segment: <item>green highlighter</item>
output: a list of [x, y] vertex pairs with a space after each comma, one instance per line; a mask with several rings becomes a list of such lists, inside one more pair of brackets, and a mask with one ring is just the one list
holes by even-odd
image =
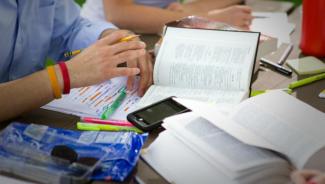
[[297, 81], [293, 82], [294, 83], [289, 84], [288, 88], [291, 89], [297, 88], [311, 83], [315, 82], [319, 80], [325, 79], [325, 73], [321, 73], [323, 74], [320, 74], [310, 77]]
[[109, 118], [119, 107], [125, 98], [127, 94], [126, 92], [126, 88], [124, 87], [120, 89], [120, 93], [119, 95], [113, 103], [102, 113], [101, 118], [102, 119], [107, 120], [105, 119], [109, 119]]
[[130, 131], [138, 133], [144, 133], [141, 130], [135, 127], [123, 126], [110, 125], [104, 124], [97, 124], [91, 123], [77, 122], [77, 128], [78, 130], [89, 131]]

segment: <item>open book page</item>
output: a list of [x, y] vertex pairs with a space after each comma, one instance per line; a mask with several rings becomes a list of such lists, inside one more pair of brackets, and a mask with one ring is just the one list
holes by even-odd
[[255, 55], [259, 38], [259, 34], [250, 32], [225, 31], [215, 30], [191, 29], [168, 27], [161, 47], [157, 57], [154, 69], [154, 83], [157, 85], [183, 88], [200, 89], [235, 90], [249, 90], [253, 66], [255, 61]]
[[[236, 107], [230, 118], [244, 129], [249, 131], [270, 144], [274, 145], [273, 149], [287, 156], [295, 166], [302, 170], [307, 163], [309, 168], [325, 170], [325, 162], [324, 160], [325, 154], [323, 150], [322, 154], [324, 154], [320, 157], [316, 167], [308, 163], [315, 153], [325, 148], [325, 136], [324, 132], [325, 128], [325, 114], [281, 91], [274, 91], [253, 98], [245, 101]], [[254, 141], [247, 141], [244, 139], [240, 139], [243, 141], [254, 145]]]
[[167, 180], [171, 183], [184, 184], [207, 183], [212, 183], [239, 184], [231, 180], [224, 175], [204, 159], [203, 159], [195, 152], [190, 149], [171, 133], [167, 131], [163, 131], [165, 132], [160, 133], [158, 137], [148, 148], [143, 150], [141, 157], [150, 165], [160, 174]]
[[[72, 89], [69, 95], [66, 95], [62, 98], [58, 100], [55, 100], [42, 107], [46, 109], [82, 116], [88, 116], [99, 117], [105, 109], [105, 107], [111, 105], [118, 96], [120, 89], [126, 86], [127, 78], [125, 77], [117, 77], [97, 85], [74, 89]], [[113, 119], [126, 120], [126, 115], [130, 112], [135, 109], [135, 104], [141, 99], [137, 94], [137, 85], [138, 81], [136, 81], [135, 85], [133, 90], [128, 92], [126, 97], [123, 101], [121, 105], [117, 110], [110, 118]]]
[[244, 99], [248, 97], [248, 92], [242, 91], [232, 91], [226, 90], [224, 91], [220, 90], [196, 89], [192, 89], [172, 87], [152, 85], [148, 90], [145, 95], [138, 104], [137, 106], [141, 107], [144, 106], [148, 105], [160, 100], [171, 96], [175, 96], [179, 97], [184, 98], [194, 99], [207, 102], [216, 103], [229, 103], [233, 104], [238, 103]]
[[208, 161], [230, 178], [237, 178], [263, 170], [263, 167], [270, 167], [285, 168], [289, 171], [287, 162], [280, 158], [276, 155], [269, 151], [257, 148], [257, 147], [246, 145], [215, 126], [206, 120], [197, 116], [192, 112], [167, 118], [164, 122], [163, 126], [169, 131], [172, 132], [183, 140], [185, 144], [186, 144]]
[[325, 135], [323, 131], [325, 128], [324, 120], [325, 114], [281, 91], [274, 91], [251, 98], [239, 104], [228, 117], [218, 112], [218, 108], [214, 107], [210, 104], [206, 104], [183, 99], [177, 99], [175, 100], [187, 107], [239, 140], [248, 144], [273, 150], [287, 156], [294, 166], [300, 169], [305, 167], [323, 170], [325, 170], [325, 163], [324, 159], [319, 159], [316, 166], [309, 162], [314, 159], [314, 155], [317, 151], [317, 157], [324, 158]]
[[276, 149], [274, 145], [270, 144], [264, 140], [259, 138], [258, 136], [254, 134], [250, 131], [246, 129], [243, 129], [241, 125], [238, 124], [233, 122], [228, 118], [228, 114], [226, 114], [222, 112], [220, 112], [220, 108], [219, 106], [224, 104], [214, 104], [198, 101], [187, 99], [179, 98], [175, 98], [176, 101], [181, 104], [190, 109], [198, 115], [202, 117], [210, 122], [230, 135], [237, 138], [239, 140], [245, 140], [244, 142], [248, 143], [249, 142], [254, 142], [254, 146], [265, 147], [266, 147], [273, 150]]

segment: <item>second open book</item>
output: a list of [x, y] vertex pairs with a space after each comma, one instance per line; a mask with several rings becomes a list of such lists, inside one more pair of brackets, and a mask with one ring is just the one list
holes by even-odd
[[163, 126], [166, 128], [142, 155], [146, 161], [169, 181], [175, 183], [273, 183], [286, 183], [293, 168], [301, 169], [306, 168], [325, 171], [325, 114], [302, 102], [280, 91], [276, 91], [249, 99], [231, 109], [209, 104], [181, 99], [175, 99], [194, 111], [165, 119]]
[[184, 28], [168, 27], [164, 36], [163, 41], [156, 59], [154, 70], [154, 85], [152, 85], [141, 100], [139, 106], [144, 106], [167, 97], [172, 96], [191, 98], [205, 101], [218, 102], [237, 103], [248, 97], [255, 60], [259, 37], [259, 33], [251, 32], [230, 31], [218, 30], [190, 29]]

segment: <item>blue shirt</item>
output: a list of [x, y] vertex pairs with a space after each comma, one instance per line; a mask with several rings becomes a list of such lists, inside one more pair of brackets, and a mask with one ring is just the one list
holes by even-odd
[[0, 0], [0, 7], [0, 82], [4, 82], [16, 79], [27, 75], [44, 68], [46, 57], [50, 57], [57, 61], [63, 59], [63, 52], [84, 48], [96, 41], [103, 30], [110, 28], [116, 28], [111, 24], [107, 23], [95, 24], [79, 16], [80, 8], [71, 0]]

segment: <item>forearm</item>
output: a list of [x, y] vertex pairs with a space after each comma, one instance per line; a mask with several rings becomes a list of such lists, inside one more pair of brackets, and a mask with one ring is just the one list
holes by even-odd
[[238, 4], [242, 2], [242, 0], [204, 0], [199, 0], [189, 3], [187, 3], [183, 5], [187, 12], [188, 11], [193, 13], [200, 12], [206, 12], [215, 9], [219, 9], [227, 7], [233, 5]]
[[[44, 105], [52, 100], [53, 100], [53, 93], [47, 71], [43, 70], [32, 74], [23, 78], [8, 82], [0, 84], [0, 100], [1, 104], [0, 113], [0, 122], [17, 116], [22, 113], [39, 107]], [[56, 68], [56, 71], [58, 78], [60, 86], [62, 87], [62, 79], [59, 73], [58, 68]]]
[[104, 7], [105, 13], [107, 20], [114, 23], [120, 28], [125, 29], [130, 29], [142, 33], [160, 33], [165, 23], [190, 15], [191, 14], [180, 12], [175, 12], [163, 9], [158, 8], [132, 4], [128, 4], [115, 6], [111, 6], [108, 1], [104, 1]]

